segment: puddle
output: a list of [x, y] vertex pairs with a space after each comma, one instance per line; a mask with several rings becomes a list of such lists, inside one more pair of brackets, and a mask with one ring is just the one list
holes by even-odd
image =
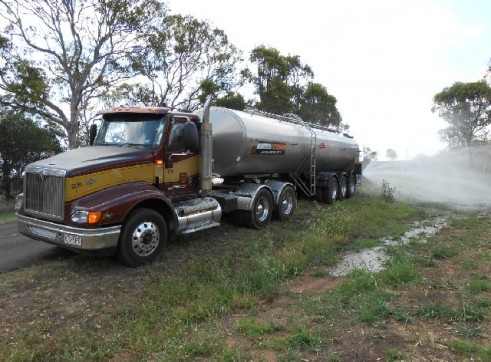
[[383, 270], [385, 261], [389, 259], [384, 247], [380, 246], [375, 248], [365, 249], [360, 252], [347, 254], [343, 259], [330, 273], [334, 277], [344, 276], [350, 274], [353, 270], [364, 269], [374, 273]]
[[419, 238], [419, 241], [423, 243], [427, 242], [427, 238], [434, 235], [444, 227], [447, 225], [447, 218], [443, 217], [438, 217], [433, 220], [432, 224], [427, 226], [422, 224], [428, 223], [426, 222], [414, 222], [415, 228], [408, 231], [403, 234], [403, 236], [397, 239], [390, 238], [390, 237], [381, 239], [382, 243], [386, 245], [403, 245], [409, 243], [412, 239]]
[[427, 239], [435, 234], [447, 225], [447, 218], [443, 217], [435, 218], [428, 226], [428, 221], [422, 222], [416, 222], [414, 228], [404, 233], [401, 237], [396, 239], [390, 238], [382, 238], [381, 241], [384, 245], [362, 250], [362, 251], [347, 254], [330, 273], [334, 277], [344, 276], [349, 274], [353, 271], [359, 269], [363, 269], [373, 273], [383, 270], [385, 262], [390, 258], [385, 249], [385, 246], [392, 245], [404, 245], [415, 239], [420, 242], [425, 243]]

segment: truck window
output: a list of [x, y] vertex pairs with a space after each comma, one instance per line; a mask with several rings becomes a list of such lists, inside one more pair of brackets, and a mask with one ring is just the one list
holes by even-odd
[[160, 145], [165, 124], [165, 118], [159, 116], [151, 115], [147, 116], [143, 115], [107, 115], [104, 119], [96, 138], [94, 145], [104, 145], [121, 146], [126, 145], [133, 146], [156, 147]]
[[185, 150], [185, 149], [183, 137], [183, 131], [185, 123], [186, 122], [182, 122], [174, 121], [171, 129], [167, 151], [172, 152], [186, 151]]

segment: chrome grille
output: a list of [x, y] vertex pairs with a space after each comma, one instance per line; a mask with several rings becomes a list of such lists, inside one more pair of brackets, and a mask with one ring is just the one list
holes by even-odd
[[64, 177], [56, 175], [50, 174], [49, 171], [43, 170], [43, 172], [35, 172], [31, 173], [27, 172], [25, 175], [24, 193], [25, 197], [25, 210], [30, 213], [37, 214], [41, 214], [46, 217], [56, 219], [63, 219], [64, 211]]

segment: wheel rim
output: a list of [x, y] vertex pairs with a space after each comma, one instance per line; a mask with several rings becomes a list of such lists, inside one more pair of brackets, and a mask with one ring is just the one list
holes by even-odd
[[332, 182], [332, 186], [330, 192], [331, 190], [331, 201], [333, 201], [337, 200], [338, 192], [338, 183], [336, 182]]
[[284, 215], [288, 215], [292, 212], [293, 206], [293, 198], [291, 194], [286, 194], [281, 203], [281, 210], [283, 214]]
[[337, 188], [333, 187], [331, 191], [331, 200], [333, 200], [333, 201], [337, 199]]
[[144, 257], [149, 255], [153, 253], [156, 249], [159, 243], [160, 239], [160, 234], [158, 226], [154, 223], [149, 221], [145, 221], [138, 225], [133, 232], [132, 237], [132, 245], [135, 252], [138, 256]]
[[258, 200], [255, 211], [256, 217], [259, 222], [264, 222], [268, 217], [270, 211], [269, 208], [269, 204], [266, 198], [262, 197]]

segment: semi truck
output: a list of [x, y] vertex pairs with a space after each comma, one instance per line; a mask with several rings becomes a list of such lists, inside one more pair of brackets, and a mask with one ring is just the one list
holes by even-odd
[[179, 235], [219, 226], [225, 214], [238, 225], [260, 229], [266, 227], [272, 218], [283, 222], [292, 217], [297, 205], [297, 197], [302, 196], [327, 204], [353, 196], [361, 173], [358, 145], [353, 138], [306, 122], [294, 114], [274, 115], [254, 110], [239, 111], [218, 107], [210, 107], [209, 99], [203, 109], [197, 112], [183, 112], [161, 107], [116, 107], [99, 111], [100, 123], [90, 127], [90, 146], [74, 149], [28, 165], [25, 170], [23, 192], [16, 198], [16, 214], [18, 231], [25, 236], [79, 252], [115, 255], [127, 266], [137, 267], [154, 260], [171, 240]]

